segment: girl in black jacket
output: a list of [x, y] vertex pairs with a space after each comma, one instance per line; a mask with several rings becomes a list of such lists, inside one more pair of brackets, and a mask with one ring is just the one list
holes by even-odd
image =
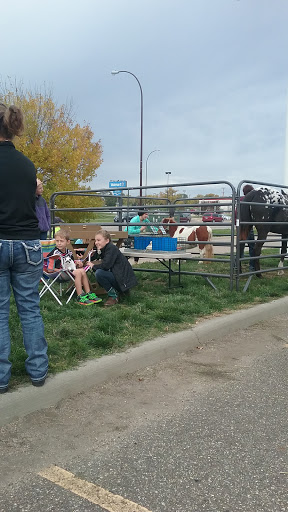
[[137, 281], [133, 270], [127, 259], [116, 246], [111, 241], [111, 237], [108, 231], [104, 230], [101, 230], [95, 234], [95, 244], [97, 250], [91, 259], [92, 261], [88, 263], [95, 273], [96, 281], [108, 292], [108, 299], [104, 305], [107, 306], [112, 306], [118, 303], [119, 292], [124, 293], [137, 284]]

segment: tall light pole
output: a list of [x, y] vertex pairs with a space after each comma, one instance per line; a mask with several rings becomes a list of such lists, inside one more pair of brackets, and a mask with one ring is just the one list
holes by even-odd
[[146, 195], [147, 193], [147, 166], [148, 160], [151, 154], [155, 152], [159, 152], [161, 150], [157, 149], [154, 149], [156, 150], [151, 151], [148, 155], [146, 159], [146, 166], [145, 179]]
[[285, 158], [284, 177], [284, 185], [288, 186], [288, 96], [287, 94], [286, 117], [286, 124], [285, 143]]
[[[131, 72], [125, 70], [121, 70], [117, 71], [113, 70], [110, 74], [115, 75], [121, 73], [126, 73], [131, 75], [137, 80], [140, 90], [141, 103], [140, 108], [140, 178], [139, 182], [141, 188], [142, 186], [142, 170], [143, 150], [143, 93], [141, 85], [139, 80], [136, 75]], [[140, 197], [142, 197], [142, 190], [140, 187]]]
[[167, 176], [167, 198], [168, 200], [168, 196], [169, 184], [169, 177], [171, 174], [171, 172], [165, 172], [165, 173]]

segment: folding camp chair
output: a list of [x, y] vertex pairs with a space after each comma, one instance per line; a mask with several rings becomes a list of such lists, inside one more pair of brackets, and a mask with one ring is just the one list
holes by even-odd
[[[65, 303], [68, 304], [72, 298], [76, 290], [75, 285], [75, 280], [71, 270], [67, 269], [67, 262], [66, 258], [59, 255], [51, 256], [47, 259], [47, 255], [56, 247], [55, 240], [48, 241], [41, 241], [44, 262], [43, 269], [43, 275], [41, 279], [43, 286], [42, 290], [40, 292], [40, 298], [48, 291], [52, 294], [56, 301], [61, 305], [63, 305], [58, 295], [62, 296], [62, 284], [71, 280], [72, 282], [65, 292], [70, 295]], [[90, 261], [92, 254], [96, 251], [91, 250], [83, 261], [85, 271], [91, 270], [90, 266], [84, 264], [85, 261]], [[61, 270], [55, 271], [55, 263], [57, 259], [61, 259]], [[60, 293], [58, 293], [54, 286], [56, 284], [60, 284]]]
[[51, 239], [51, 240], [40, 240], [42, 248], [43, 259], [46, 259], [49, 253], [56, 248], [56, 244], [55, 239]]
[[[62, 283], [68, 280], [72, 280], [74, 284], [74, 278], [70, 271], [65, 270], [55, 271], [55, 263], [57, 259], [62, 259], [58, 255], [47, 257], [50, 252], [56, 247], [55, 240], [44, 240], [46, 241], [41, 241], [43, 257], [43, 275], [41, 281], [43, 284], [43, 288], [41, 289], [39, 294], [40, 298], [48, 291], [50, 292], [57, 302], [61, 305], [63, 305], [60, 299], [59, 300], [59, 295], [62, 296]], [[75, 291], [74, 286], [71, 294], [70, 294], [66, 304], [70, 301]], [[56, 283], [60, 285], [60, 295], [56, 290], [54, 286]]]

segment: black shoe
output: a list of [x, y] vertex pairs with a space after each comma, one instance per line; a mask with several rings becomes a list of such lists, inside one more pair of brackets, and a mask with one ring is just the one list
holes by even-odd
[[46, 379], [46, 375], [44, 378], [36, 381], [31, 380], [32, 385], [36, 387], [42, 387], [45, 383]]
[[8, 390], [8, 386], [4, 388], [0, 388], [0, 394], [3, 394], [7, 392]]

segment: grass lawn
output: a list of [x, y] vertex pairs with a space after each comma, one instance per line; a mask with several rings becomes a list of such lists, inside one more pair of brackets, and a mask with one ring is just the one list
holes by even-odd
[[[41, 299], [41, 309], [45, 326], [45, 332], [49, 348], [50, 373], [56, 373], [76, 366], [80, 362], [90, 358], [97, 358], [104, 354], [120, 351], [128, 347], [160, 335], [175, 332], [192, 327], [198, 319], [205, 318], [227, 311], [236, 310], [251, 304], [256, 304], [285, 296], [288, 290], [288, 273], [281, 277], [275, 272], [263, 274], [263, 280], [254, 277], [246, 293], [230, 291], [228, 279], [211, 278], [217, 288], [217, 292], [200, 276], [182, 276], [183, 287], [168, 289], [168, 276], [165, 274], [137, 272], [138, 286], [132, 290], [131, 296], [122, 303], [107, 310], [100, 304], [87, 307], [80, 306], [72, 300], [68, 305], [60, 307], [49, 293]], [[21, 330], [14, 300], [11, 298], [10, 330], [12, 337], [12, 371], [11, 386], [28, 381], [24, 365], [26, 354], [23, 347]], [[220, 262], [201, 266], [204, 271], [219, 273], [228, 270]], [[181, 265], [182, 270], [199, 271], [200, 265], [193, 260]], [[262, 267], [278, 265], [278, 260], [268, 258], [262, 262]], [[145, 262], [142, 267], [163, 268], [160, 263], [150, 263]], [[244, 264], [244, 272], [248, 264]], [[243, 280], [243, 286], [247, 280]]]
[[[231, 228], [227, 226], [228, 227], [220, 227], [216, 226], [218, 227], [212, 227], [213, 236], [218, 236], [231, 235]], [[254, 234], [256, 237], [257, 233], [256, 229], [254, 229], [254, 230]], [[235, 236], [236, 234], [236, 226], [235, 228]]]
[[100, 224], [106, 222], [112, 222], [114, 221], [115, 213], [104, 212], [100, 212], [96, 214], [95, 215], [96, 221], [100, 223]]
[[109, 222], [109, 223], [114, 221], [115, 213], [105, 212], [101, 212], [101, 211], [98, 213], [94, 213], [94, 214], [89, 216], [89, 223], [98, 223], [100, 224], [105, 222]]
[[230, 238], [231, 234], [231, 230], [230, 228], [226, 228], [218, 229], [213, 227], [212, 230], [212, 234], [214, 238], [219, 236], [224, 236], [228, 235]]

